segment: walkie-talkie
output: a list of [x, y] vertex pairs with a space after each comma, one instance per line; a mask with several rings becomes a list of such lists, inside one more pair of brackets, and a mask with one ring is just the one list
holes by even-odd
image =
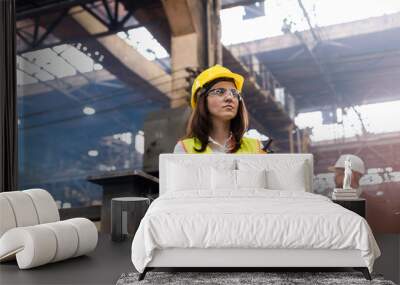
[[274, 153], [274, 151], [270, 149], [269, 148], [271, 144], [273, 141], [272, 137], [271, 139], [270, 137], [266, 143], [266, 145], [261, 149], [267, 153]]

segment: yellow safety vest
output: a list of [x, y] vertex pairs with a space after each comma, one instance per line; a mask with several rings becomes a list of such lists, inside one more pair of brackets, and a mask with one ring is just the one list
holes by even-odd
[[[242, 141], [240, 148], [236, 151], [236, 154], [242, 153], [243, 154], [256, 154], [263, 153], [267, 153], [261, 149], [260, 146], [260, 142], [256, 139], [244, 137], [243, 136]], [[200, 149], [201, 145], [200, 141], [197, 139], [192, 138], [188, 138], [181, 141], [181, 142], [186, 152], [186, 153], [193, 154], [198, 154], [201, 152], [194, 151], [194, 146], [196, 149]], [[206, 148], [202, 153], [207, 154], [211, 154], [212, 150], [208, 144]]]

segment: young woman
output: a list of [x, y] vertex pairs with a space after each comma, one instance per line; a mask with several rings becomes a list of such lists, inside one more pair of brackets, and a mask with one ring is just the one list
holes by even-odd
[[248, 115], [241, 93], [244, 79], [241, 75], [233, 73], [228, 69], [219, 65], [215, 65], [199, 74], [194, 81], [191, 94], [191, 105], [193, 110], [188, 123], [185, 137], [177, 142], [173, 153], [266, 153], [262, 149], [262, 145], [260, 141], [256, 139], [248, 138], [243, 136], [247, 130], [249, 122]]

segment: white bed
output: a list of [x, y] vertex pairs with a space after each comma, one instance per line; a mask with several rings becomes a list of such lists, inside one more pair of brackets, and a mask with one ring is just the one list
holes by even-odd
[[352, 267], [361, 269], [368, 279], [375, 260], [381, 254], [367, 223], [362, 217], [334, 203], [325, 197], [311, 193], [313, 168], [313, 159], [311, 154], [225, 155], [213, 155], [161, 154], [160, 159], [160, 197], [153, 202], [142, 221], [132, 243], [132, 261], [137, 270], [142, 273], [140, 280], [149, 269], [157, 267], [238, 267]]

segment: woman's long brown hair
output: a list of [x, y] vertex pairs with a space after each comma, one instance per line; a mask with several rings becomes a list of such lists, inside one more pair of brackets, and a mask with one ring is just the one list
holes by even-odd
[[[201, 90], [194, 95], [197, 96], [197, 103], [195, 108], [192, 112], [187, 125], [185, 138], [193, 138], [196, 140], [200, 141], [201, 145], [200, 149], [193, 148], [197, 152], [203, 152], [207, 147], [212, 126], [212, 122], [207, 103], [207, 93], [217, 82], [224, 81], [228, 81], [234, 83], [233, 79], [229, 78], [218, 78], [205, 85]], [[230, 130], [233, 134], [235, 145], [229, 152], [234, 154], [240, 147], [242, 138], [248, 127], [249, 121], [247, 109], [242, 98], [239, 102], [237, 115], [230, 121]]]

